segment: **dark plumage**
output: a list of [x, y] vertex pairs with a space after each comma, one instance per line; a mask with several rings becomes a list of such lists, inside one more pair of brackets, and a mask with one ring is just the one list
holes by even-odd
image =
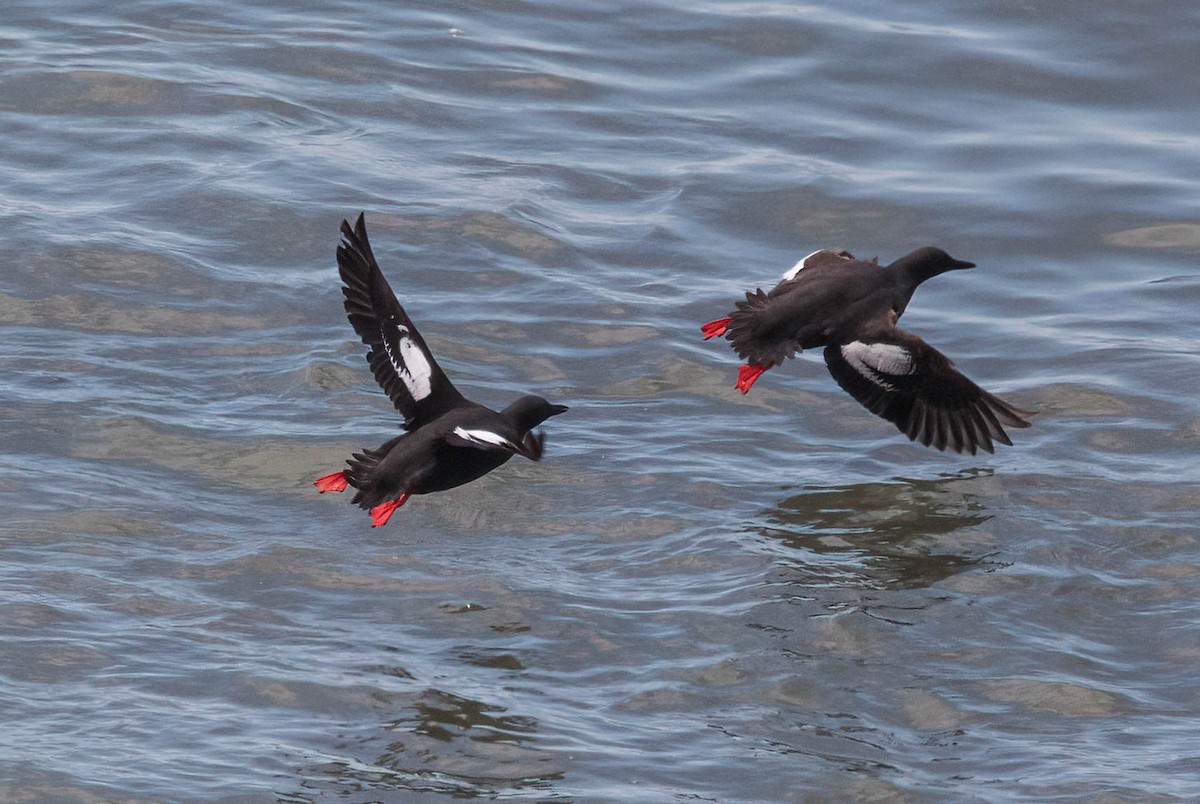
[[537, 462], [543, 454], [543, 435], [532, 429], [550, 417], [567, 411], [567, 406], [552, 404], [537, 396], [523, 396], [498, 413], [463, 397], [444, 373], [386, 281], [373, 256], [365, 228], [364, 216], [360, 214], [353, 229], [346, 220], [340, 226], [344, 238], [336, 253], [345, 299], [343, 304], [351, 324], [368, 348], [367, 360], [377, 381], [405, 419], [405, 432], [375, 449], [365, 449], [347, 461], [349, 468], [325, 476], [314, 482], [320, 491], [343, 491], [349, 485], [357, 490], [352, 502], [371, 511], [373, 527], [385, 524], [392, 513], [412, 495], [446, 490], [475, 480], [519, 454]]
[[701, 328], [706, 339], [723, 334], [747, 363], [740, 368], [737, 389], [746, 394], [762, 373], [803, 349], [823, 347], [826, 364], [840, 386], [870, 411], [895, 424], [906, 436], [927, 446], [975, 454], [979, 448], [992, 453], [996, 442], [1012, 446], [1004, 427], [1023, 428], [1030, 425], [1023, 417], [1031, 415], [988, 393], [955, 369], [951, 361], [917, 336], [895, 326], [919, 284], [949, 270], [973, 268], [974, 264], [957, 260], [940, 249], [926, 246], [880, 269], [876, 260], [857, 260], [845, 249], [826, 249], [812, 253], [790, 270], [773, 290], [748, 292], [729, 317], [710, 322]]

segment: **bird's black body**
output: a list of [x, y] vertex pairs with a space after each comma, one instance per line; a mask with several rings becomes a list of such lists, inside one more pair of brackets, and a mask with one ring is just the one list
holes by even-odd
[[382, 525], [409, 496], [447, 490], [479, 478], [518, 454], [537, 461], [543, 453], [543, 436], [532, 429], [550, 417], [568, 410], [537, 396], [523, 396], [499, 413], [465, 398], [442, 371], [421, 336], [394, 295], [373, 256], [365, 228], [364, 216], [360, 214], [353, 228], [344, 220], [341, 229], [344, 239], [337, 249], [337, 259], [343, 284], [344, 304], [350, 323], [369, 349], [367, 359], [376, 379], [405, 419], [405, 432], [375, 449], [362, 450], [347, 461], [349, 468], [320, 478], [315, 484], [322, 491], [343, 491], [348, 485], [357, 489], [353, 502], [372, 512], [373, 525]]
[[972, 263], [956, 260], [940, 249], [926, 246], [882, 268], [874, 261], [857, 260], [844, 249], [824, 249], [806, 257], [770, 292], [748, 292], [729, 317], [702, 326], [706, 338], [724, 334], [747, 363], [740, 371], [737, 388], [745, 394], [762, 373], [800, 350], [823, 347], [826, 364], [838, 384], [872, 412], [896, 424], [909, 438], [928, 446], [975, 454], [979, 448], [992, 453], [994, 441], [1011, 445], [1003, 426], [1022, 428], [1030, 425], [1021, 417], [1030, 415], [989, 394], [956, 370], [950, 360], [915, 335], [895, 326], [920, 283], [947, 271], [975, 267]]
[[[533, 460], [540, 460], [543, 440], [540, 434], [531, 432], [531, 428], [563, 410], [536, 396], [526, 396], [501, 413], [467, 401], [420, 428], [393, 438], [374, 450], [365, 450], [348, 461], [347, 481], [358, 490], [352, 501], [364, 508], [372, 508], [404, 493], [414, 495], [448, 490], [479, 478], [508, 461], [513, 455], [520, 454]], [[514, 446], [488, 446], [454, 434], [456, 430], [493, 433]], [[523, 425], [517, 422], [512, 411], [519, 406], [533, 424]]]

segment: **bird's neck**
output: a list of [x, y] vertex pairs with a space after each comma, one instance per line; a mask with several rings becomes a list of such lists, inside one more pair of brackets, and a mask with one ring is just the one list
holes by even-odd
[[894, 293], [893, 308], [896, 313], [897, 317], [903, 313], [919, 285], [929, 277], [921, 275], [912, 268], [897, 264], [893, 264], [886, 269], [892, 274], [894, 285]]

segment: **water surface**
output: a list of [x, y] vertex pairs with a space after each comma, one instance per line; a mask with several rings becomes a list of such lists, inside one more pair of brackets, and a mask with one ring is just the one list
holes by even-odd
[[[0, 421], [0, 714], [0, 791], [10, 800], [109, 801], [821, 801], [1176, 800], [1200, 786], [1195, 660], [1200, 653], [1200, 547], [1196, 542], [1200, 272], [1195, 6], [1173, 0], [1129, 4], [851, 3], [450, 3], [433, 7], [370, 3], [148, 3], [10, 3], [0, 18]], [[697, 328], [816, 248], [836, 245], [887, 261], [930, 242], [980, 266], [923, 286], [904, 320], [980, 384], [1039, 415], [996, 455], [956, 457], [915, 446], [840, 392], [814, 354], [769, 373], [746, 398], [734, 391], [737, 357]], [[516, 461], [469, 487], [414, 500], [380, 530], [343, 498], [315, 495], [310, 482], [398, 427], [342, 314], [333, 256], [339, 221], [363, 210], [382, 266], [445, 368], [472, 398], [499, 407], [526, 390], [572, 406], [549, 424], [544, 462]]]

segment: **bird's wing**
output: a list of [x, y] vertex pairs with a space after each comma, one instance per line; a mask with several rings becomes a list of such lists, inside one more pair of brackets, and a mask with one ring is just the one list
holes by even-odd
[[822, 249], [813, 252], [800, 260], [781, 277], [781, 284], [796, 279], [802, 270], [814, 271], [823, 268], [837, 268], [857, 260], [847, 249], [835, 247]]
[[341, 226], [343, 239], [337, 250], [337, 260], [343, 284], [344, 306], [351, 325], [369, 348], [367, 359], [376, 380], [405, 419], [405, 429], [413, 430], [462, 402], [463, 397], [440, 368], [422, 337], [398, 301], [373, 256], [365, 228], [364, 216], [360, 214], [353, 228], [344, 220]]
[[539, 433], [529, 432], [519, 441], [484, 427], [468, 427], [458, 426], [445, 438], [453, 446], [466, 447], [488, 451], [499, 451], [522, 455], [535, 461], [540, 460], [543, 450], [543, 436]]
[[996, 442], [1012, 446], [1004, 427], [1023, 428], [1031, 426], [1023, 417], [1033, 414], [1015, 407], [982, 389], [954, 368], [951, 361], [916, 335], [894, 328], [883, 331], [872, 336], [827, 346], [823, 354], [829, 370], [840, 386], [871, 412], [893, 423], [912, 440], [937, 449], [975, 454], [979, 448], [992, 453]]

